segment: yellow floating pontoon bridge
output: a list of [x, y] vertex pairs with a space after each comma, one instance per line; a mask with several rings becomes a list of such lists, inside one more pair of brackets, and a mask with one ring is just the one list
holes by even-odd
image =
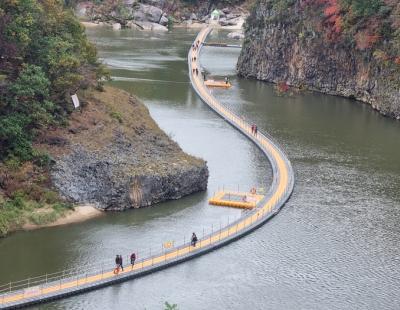
[[209, 87], [213, 87], [230, 88], [232, 86], [230, 82], [221, 81], [211, 80], [208, 80], [204, 81], [204, 84]]
[[209, 200], [209, 204], [213, 205], [222, 206], [233, 207], [238, 208], [251, 209], [255, 208], [258, 202], [262, 200], [264, 196], [253, 193], [233, 192], [220, 191], [213, 197]]

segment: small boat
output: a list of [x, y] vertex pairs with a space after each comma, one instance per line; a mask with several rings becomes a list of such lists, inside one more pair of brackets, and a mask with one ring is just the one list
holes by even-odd
[[204, 81], [204, 84], [209, 87], [215, 87], [230, 88], [232, 86], [230, 82], [228, 80], [227, 84], [225, 81], [219, 80], [221, 81], [211, 80], [208, 80]]

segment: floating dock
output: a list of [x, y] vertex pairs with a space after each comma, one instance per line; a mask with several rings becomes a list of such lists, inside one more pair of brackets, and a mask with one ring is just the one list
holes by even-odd
[[223, 43], [217, 42], [210, 42], [208, 43], [203, 43], [204, 46], [207, 46], [222, 47], [238, 48], [242, 48], [242, 45], [234, 44]]
[[232, 86], [230, 82], [226, 83], [225, 81], [207, 80], [203, 83], [208, 87], [213, 87], [230, 88]]
[[250, 193], [240, 192], [220, 191], [213, 197], [209, 200], [209, 204], [213, 205], [222, 206], [232, 207], [236, 208], [251, 209], [255, 208], [257, 205], [264, 197], [263, 195], [252, 194]]

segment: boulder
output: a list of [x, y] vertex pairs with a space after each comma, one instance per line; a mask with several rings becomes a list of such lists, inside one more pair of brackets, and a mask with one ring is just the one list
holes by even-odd
[[163, 8], [165, 5], [166, 1], [164, 0], [142, 0], [141, 2], [145, 4], [147, 4], [161, 8]]
[[167, 26], [169, 21], [167, 16], [164, 14], [161, 18], [159, 22], [160, 25]]
[[133, 16], [135, 20], [140, 21], [147, 21], [157, 23], [159, 22], [163, 14], [163, 12], [161, 9], [151, 5], [140, 4], [135, 7], [135, 11], [133, 12]]
[[134, 20], [139, 21], [146, 21], [146, 16], [144, 12], [140, 10], [137, 10], [133, 12], [133, 16]]
[[203, 16], [205, 17], [201, 18], [200, 22], [201, 20], [201, 22], [205, 22], [209, 20], [210, 17], [208, 16]]
[[198, 19], [196, 14], [194, 13], [191, 14], [189, 19], [192, 20], [197, 20]]
[[231, 12], [230, 8], [226, 7], [221, 10], [223, 12], [221, 13], [228, 14]]
[[126, 26], [129, 28], [134, 29], [141, 29], [139, 30], [143, 29], [140, 27], [132, 21], [128, 21]]
[[159, 31], [163, 32], [168, 31], [168, 28], [164, 26], [157, 23], [147, 22], [136, 22], [138, 25], [142, 27], [142, 30], [151, 31]]
[[152, 27], [151, 30], [154, 31], [164, 32], [168, 31], [168, 28], [162, 25], [156, 23], [152, 23]]
[[229, 39], [230, 38], [233, 39], [240, 40], [244, 39], [244, 34], [240, 32], [232, 32], [227, 35]]
[[113, 30], [120, 30], [121, 28], [121, 24], [119, 23], [114, 23], [112, 26]]
[[240, 14], [229, 14], [227, 15], [226, 16], [226, 20], [229, 20], [234, 19], [240, 17]]
[[230, 20], [228, 21], [224, 19], [223, 20], [219, 20], [219, 24], [222, 26], [233, 26], [237, 25], [237, 21], [233, 20]]

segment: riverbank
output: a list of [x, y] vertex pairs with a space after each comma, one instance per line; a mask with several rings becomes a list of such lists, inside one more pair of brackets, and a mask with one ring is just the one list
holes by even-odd
[[75, 207], [71, 210], [68, 210], [64, 215], [53, 222], [45, 224], [37, 224], [30, 222], [24, 224], [21, 228], [23, 230], [31, 230], [48, 227], [53, 227], [60, 226], [77, 223], [82, 222], [99, 217], [106, 214], [92, 205], [81, 205]]

